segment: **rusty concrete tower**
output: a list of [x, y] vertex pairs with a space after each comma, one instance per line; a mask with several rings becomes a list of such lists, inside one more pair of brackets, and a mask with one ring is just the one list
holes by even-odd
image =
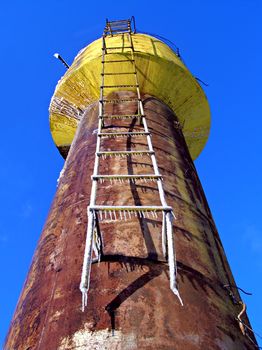
[[164, 43], [152, 36], [136, 33], [133, 19], [107, 22], [102, 38], [95, 41], [81, 51], [58, 84], [50, 105], [50, 126], [54, 141], [66, 161], [60, 176], [57, 192], [44, 228], [6, 340], [5, 350], [106, 349], [167, 349], [171, 350], [222, 349], [256, 349], [256, 341], [245, 325], [249, 323], [238, 293], [193, 162], [203, 149], [209, 134], [210, 114], [207, 100], [200, 86], [177, 55]]

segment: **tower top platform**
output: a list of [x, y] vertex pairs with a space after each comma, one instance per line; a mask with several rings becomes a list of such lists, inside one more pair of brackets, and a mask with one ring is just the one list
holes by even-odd
[[[131, 35], [135, 51], [135, 61], [141, 93], [154, 96], [168, 105], [174, 112], [177, 117], [185, 138], [192, 159], [196, 159], [203, 149], [208, 138], [210, 127], [210, 111], [207, 99], [201, 87], [177, 55], [163, 42], [151, 36], [137, 33]], [[61, 153], [70, 146], [82, 115], [88, 106], [99, 99], [101, 77], [102, 39], [100, 38], [80, 51], [70, 67], [58, 83], [50, 105], [50, 129], [54, 141]], [[128, 34], [123, 34], [116, 36], [107, 36], [107, 47], [118, 48], [118, 50], [110, 49], [110, 61], [116, 61], [125, 60], [121, 62], [109, 63], [107, 73], [112, 73], [106, 77], [108, 85], [113, 86], [119, 84], [119, 74], [115, 75], [114, 73], [126, 72], [131, 65], [127, 62], [131, 59]], [[120, 89], [116, 87], [107, 89], [107, 95]], [[135, 87], [126, 87], [124, 91], [135, 91]], [[130, 85], [132, 85], [131, 79], [130, 75]], [[126, 80], [128, 85], [128, 76]]]

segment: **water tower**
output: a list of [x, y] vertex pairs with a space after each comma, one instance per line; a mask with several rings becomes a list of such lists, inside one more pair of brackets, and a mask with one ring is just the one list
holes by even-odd
[[210, 125], [210, 112], [206, 97], [201, 87], [175, 52], [163, 42], [152, 36], [136, 33], [134, 19], [107, 22], [102, 37], [81, 50], [57, 86], [50, 105], [50, 124], [53, 140], [66, 161], [58, 182], [58, 188], [10, 327], [5, 346], [5, 350], [106, 349], [195, 349], [254, 349], [256, 345], [249, 323], [229, 266], [193, 162], [204, 147], [208, 137]]

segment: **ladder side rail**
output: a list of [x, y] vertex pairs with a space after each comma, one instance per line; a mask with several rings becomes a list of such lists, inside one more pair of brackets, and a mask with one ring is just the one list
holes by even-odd
[[[93, 176], [97, 176], [98, 175], [99, 167], [99, 162], [100, 158], [99, 156], [101, 141], [101, 139], [98, 135], [97, 138], [96, 148], [95, 157], [95, 161], [94, 165]], [[104, 74], [104, 63], [102, 63], [101, 85], [100, 91], [99, 106], [99, 117], [103, 115], [104, 111], [103, 104], [103, 98]], [[95, 206], [96, 197], [98, 182], [97, 180], [92, 180], [92, 185], [90, 199], [90, 204], [91, 208], [94, 204]], [[98, 134], [101, 133], [103, 122], [102, 118], [98, 118]], [[103, 42], [102, 58], [102, 62], [104, 61], [104, 57], [106, 51], [104, 43]], [[104, 35], [103, 38], [104, 40]]]
[[128, 34], [131, 35], [131, 23], [129, 19], [128, 21], [128, 25], [127, 23], [128, 29]]
[[108, 25], [111, 36], [113, 36], [111, 25], [109, 22]]
[[[92, 208], [95, 206], [98, 181], [92, 178], [92, 184], [90, 197], [90, 201], [89, 205], [87, 209], [88, 222], [87, 227], [87, 231], [84, 256], [81, 278], [80, 287], [82, 294], [82, 313], [87, 305], [88, 292], [90, 284], [90, 279], [92, 259], [92, 251], [96, 250], [94, 246], [94, 234], [97, 223], [96, 224], [95, 212]], [[99, 157], [98, 153], [100, 150], [101, 138], [97, 135], [97, 140], [96, 147], [94, 168], [93, 175], [97, 175], [99, 168]], [[100, 90], [99, 109], [99, 116], [103, 114], [103, 89], [101, 86]], [[104, 56], [106, 51], [105, 46], [105, 39], [103, 33], [103, 39], [102, 62], [102, 74], [104, 71]], [[102, 125], [102, 119], [98, 117], [98, 133], [101, 133]], [[101, 85], [104, 86], [104, 75], [102, 75], [102, 81]]]
[[130, 32], [128, 34], [129, 39], [131, 47], [132, 47], [132, 51], [134, 52], [134, 50], [135, 52], [132, 38], [131, 29], [131, 25], [130, 28]]
[[[146, 119], [145, 117], [143, 105], [141, 97], [138, 79], [137, 74], [135, 74], [135, 79], [137, 87], [137, 92], [139, 108], [139, 111], [142, 116], [142, 121], [144, 128], [145, 133], [148, 133], [147, 137], [146, 135], [148, 147], [150, 152], [153, 152], [153, 148], [151, 136], [148, 128]], [[165, 196], [162, 181], [161, 179], [158, 179], [157, 182], [161, 203], [163, 206], [167, 206], [167, 201], [166, 203]], [[160, 175], [155, 153], [151, 153], [151, 158], [154, 171], [155, 175]], [[136, 72], [137, 72], [136, 67], [134, 62], [134, 67]], [[132, 51], [132, 56], [134, 60], [134, 55]]]
[[[107, 54], [106, 44], [106, 41], [105, 40], [106, 34], [103, 33], [102, 38], [102, 54], [103, 56], [103, 52], [104, 50]], [[103, 59], [102, 62], [103, 64]]]
[[92, 259], [93, 240], [94, 238], [95, 218], [95, 214], [94, 210], [90, 209], [90, 207], [89, 206], [87, 210], [88, 222], [86, 240], [85, 246], [85, 250], [83, 264], [81, 277], [80, 288], [79, 286], [81, 293], [82, 291], [82, 311], [83, 313], [86, 306], [87, 306], [87, 302], [88, 292], [90, 284], [90, 278]]
[[[162, 243], [163, 255], [168, 257], [169, 272], [170, 278], [170, 288], [173, 292], [178, 298], [183, 307], [183, 302], [179, 294], [176, 281], [177, 275], [177, 271], [175, 251], [175, 241], [173, 235], [172, 222], [174, 214], [172, 207], [167, 213], [163, 211], [162, 228]], [[144, 109], [141, 97], [138, 81], [137, 75], [136, 73], [135, 78], [136, 78], [138, 102], [139, 106], [138, 112], [142, 115], [142, 122], [144, 127], [144, 131], [148, 133], [149, 131], [147, 123], [145, 116]], [[152, 143], [151, 135], [146, 135], [149, 151], [154, 152], [150, 154], [154, 171], [156, 175], [159, 175], [159, 170]], [[157, 184], [159, 192], [160, 200], [163, 207], [167, 207], [167, 204], [163, 187], [162, 178], [157, 179]], [[135, 59], [134, 61], [134, 66], [136, 72]], [[134, 57], [134, 52], [132, 51], [133, 59]], [[167, 250], [165, 249], [167, 245]]]
[[[99, 165], [99, 158], [100, 160], [99, 154], [100, 150], [101, 138], [97, 136], [97, 140], [95, 157], [95, 161], [93, 173], [93, 176], [97, 176], [98, 175]], [[92, 176], [92, 185], [90, 199], [90, 206], [91, 206], [95, 205], [98, 182], [99, 181], [95, 180]], [[101, 132], [102, 124], [102, 119], [99, 118], [98, 126], [98, 130], [99, 134]]]
[[104, 88], [103, 90], [104, 84], [104, 75], [105, 67], [104, 63], [105, 61], [106, 47], [105, 40], [105, 36], [103, 36], [103, 43], [102, 54], [102, 58], [101, 63], [102, 61], [101, 81], [100, 91], [99, 104], [99, 116], [102, 116], [104, 113], [103, 103], [104, 95]]
[[182, 306], [183, 306], [183, 302], [180, 296], [177, 285], [177, 267], [175, 249], [175, 243], [172, 226], [173, 217], [171, 212], [168, 212], [164, 213], [166, 220], [166, 234], [167, 240], [168, 260], [170, 280], [170, 288], [175, 295], [176, 295]]
[[[140, 112], [140, 103], [139, 103], [141, 100], [139, 85], [138, 79], [137, 76], [137, 71], [135, 63], [134, 50], [135, 52], [132, 38], [132, 34], [129, 33], [129, 38], [132, 49], [131, 54], [131, 58], [133, 67], [135, 74], [136, 89], [138, 101], [138, 114], [143, 114], [141, 113]], [[140, 122], [142, 121], [140, 120], [139, 120]]]
[[[158, 178], [157, 182], [161, 203], [163, 206], [167, 206], [167, 203], [165, 197], [162, 180]], [[151, 153], [151, 158], [155, 175], [160, 175], [158, 166], [156, 158], [155, 153]], [[153, 147], [151, 137], [150, 135], [146, 135], [148, 146], [150, 152], [153, 152]], [[142, 124], [143, 122], [145, 132], [147, 132], [148, 134], [149, 131], [145, 117], [142, 118]], [[142, 101], [140, 101], [141, 114], [144, 115], [143, 104], [142, 106]]]

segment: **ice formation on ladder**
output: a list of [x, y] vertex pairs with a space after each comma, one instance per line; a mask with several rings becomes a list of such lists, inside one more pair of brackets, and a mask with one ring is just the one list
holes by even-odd
[[[172, 228], [172, 222], [175, 216], [171, 207], [167, 205], [163, 188], [162, 179], [158, 167], [152, 144], [151, 137], [144, 112], [137, 75], [132, 37], [136, 32], [135, 27], [134, 18], [126, 20], [112, 21], [107, 21], [102, 38], [102, 65], [100, 94], [97, 139], [95, 159], [90, 200], [90, 204], [87, 209], [88, 222], [84, 257], [80, 288], [82, 295], [82, 311], [87, 305], [87, 298], [89, 287], [93, 250], [99, 262], [100, 261], [102, 252], [102, 241], [98, 225], [98, 219], [108, 218], [111, 220], [125, 220], [130, 219], [134, 216], [145, 218], [151, 216], [156, 217], [157, 213], [161, 212], [163, 217], [162, 222], [162, 243], [163, 255], [168, 258], [170, 281], [170, 287], [173, 292], [178, 298], [181, 304], [183, 304], [177, 288], [176, 278], [177, 272], [175, 253], [174, 235]], [[121, 182], [126, 181], [136, 183], [136, 181], [156, 181], [161, 202], [161, 206], [133, 206], [118, 206], [96, 205], [96, 195], [98, 183], [103, 184], [103, 180], [110, 180], [111, 184], [117, 181]], [[114, 174], [102, 175], [99, 174], [99, 162], [105, 158], [115, 156], [123, 157], [133, 155], [146, 155], [151, 157], [154, 173], [142, 175], [112, 175]], [[105, 90], [108, 88], [125, 88], [135, 88], [137, 95], [137, 99], [129, 99], [132, 101], [137, 101], [138, 106], [138, 110], [137, 114], [127, 115], [106, 115], [104, 112], [104, 104], [110, 101], [105, 98]], [[147, 139], [148, 150], [125, 151], [100, 151], [100, 146], [103, 138], [108, 137], [132, 137], [135, 136], [141, 136]], [[104, 124], [107, 118], [114, 119], [131, 119], [136, 118], [143, 127], [144, 132], [103, 132]], [[134, 78], [134, 84], [124, 84], [111, 86], [105, 84], [105, 76], [108, 74], [118, 74], [122, 76], [133, 74]], [[115, 36], [124, 34], [128, 36], [129, 46], [122, 47], [106, 47], [106, 38], [109, 36]], [[128, 61], [132, 65], [132, 71], [117, 73], [107, 73], [105, 70], [105, 65], [112, 64], [120, 64]], [[130, 49], [130, 59], [126, 59], [126, 55], [122, 60], [112, 60], [106, 59], [109, 50], [113, 50], [117, 53], [123, 52], [123, 49]], [[127, 98], [125, 102], [129, 101]]]

